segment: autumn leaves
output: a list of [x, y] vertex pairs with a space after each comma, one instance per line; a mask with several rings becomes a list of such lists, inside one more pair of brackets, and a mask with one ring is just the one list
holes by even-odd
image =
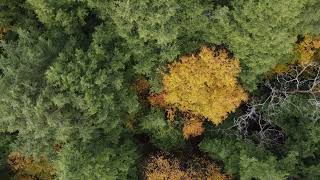
[[151, 104], [167, 108], [176, 109], [185, 114], [185, 121], [183, 129], [184, 138], [188, 139], [191, 136], [201, 135], [204, 130], [201, 123], [206, 119], [217, 125], [227, 118], [228, 114], [232, 112], [240, 105], [242, 101], [246, 101], [248, 97], [245, 91], [238, 82], [237, 78], [240, 72], [239, 60], [230, 57], [225, 49], [211, 49], [207, 47], [203, 47], [198, 54], [194, 54], [182, 57], [177, 61], [169, 65], [169, 71], [163, 75], [163, 84], [164, 88], [161, 94], [152, 94], [149, 99]]

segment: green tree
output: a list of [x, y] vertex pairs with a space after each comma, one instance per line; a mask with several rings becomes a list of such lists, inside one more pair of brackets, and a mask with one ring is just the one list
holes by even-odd
[[196, 50], [203, 44], [216, 42], [218, 34], [213, 30], [210, 18], [207, 14], [213, 10], [213, 3], [208, 1], [201, 2], [195, 1], [166, 0], [156, 1], [144, 0], [122, 1], [112, 1], [106, 6], [106, 2], [101, 0], [96, 1], [88, 0], [89, 6], [98, 10], [100, 18], [106, 21], [112, 21], [115, 25], [115, 29], [119, 36], [126, 40], [126, 44], [128, 45], [127, 54], [130, 54], [135, 63], [134, 68], [136, 73], [144, 75], [149, 78], [151, 86], [151, 90], [159, 92], [161, 89], [161, 77], [159, 73], [164, 65], [174, 60], [180, 54], [187, 53]]
[[[297, 162], [296, 156], [290, 154], [282, 159], [279, 160], [278, 157], [260, 147], [257, 146], [251, 142], [246, 142], [240, 139], [237, 139], [231, 136], [222, 136], [217, 135], [216, 137], [206, 138], [199, 145], [201, 150], [208, 153], [213, 159], [222, 160], [225, 168], [228, 173], [238, 176], [242, 179], [249, 180], [253, 178], [262, 180], [273, 179], [283, 179], [283, 180], [287, 178]], [[284, 168], [283, 163], [287, 163]]]
[[39, 19], [41, 23], [47, 26], [47, 28], [51, 28], [56, 27], [63, 28], [66, 33], [70, 34], [79, 35], [81, 31], [82, 26], [86, 25], [86, 18], [89, 14], [87, 6], [86, 8], [86, 3], [78, 1], [60, 0], [62, 1], [46, 0], [26, 0], [31, 9], [32, 9]]
[[215, 26], [219, 32], [223, 34], [224, 38], [222, 42], [227, 44], [236, 57], [241, 60], [242, 72], [241, 79], [248, 90], [254, 90], [261, 77], [267, 73], [279, 63], [287, 60], [297, 39], [298, 33], [296, 28], [304, 19], [299, 18], [304, 12], [304, 3], [299, 0], [295, 0], [288, 2], [272, 0], [263, 0], [259, 1], [251, 0], [240, 0], [236, 1], [233, 1], [231, 8], [223, 7], [216, 11], [216, 16], [213, 17], [216, 24]]
[[11, 148], [10, 146], [14, 141], [14, 135], [9, 134], [5, 133], [0, 133], [0, 170], [4, 169], [4, 168], [7, 164], [7, 158], [9, 154]]
[[169, 125], [167, 120], [165, 118], [165, 113], [160, 110], [152, 109], [150, 113], [145, 116], [142, 120], [140, 125], [141, 127], [142, 132], [146, 133], [150, 135], [151, 141], [153, 144], [161, 149], [166, 150], [172, 150], [180, 148], [185, 144], [181, 130], [179, 130], [179, 125], [178, 127], [172, 126]]
[[67, 179], [89, 179], [87, 180], [102, 179], [114, 180], [121, 179], [137, 179], [137, 175], [136, 162], [138, 160], [139, 156], [136, 145], [131, 141], [130, 141], [128, 136], [125, 136], [126, 140], [121, 141], [121, 144], [117, 145], [109, 142], [109, 137], [104, 135], [100, 135], [97, 139], [93, 139], [93, 142], [83, 143], [75, 141], [71, 143], [64, 146], [62, 150], [59, 154], [58, 158], [55, 162], [57, 170], [57, 177], [62, 180]]

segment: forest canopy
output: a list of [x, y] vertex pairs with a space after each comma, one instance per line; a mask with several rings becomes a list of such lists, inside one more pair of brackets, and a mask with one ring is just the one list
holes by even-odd
[[294, 0], [288, 1], [266, 0], [157, 0], [115, 0], [111, 1], [95, 0], [0, 0], [0, 179], [34, 179], [47, 180], [54, 179], [67, 180], [71, 179], [106, 180], [138, 179], [157, 180], [202, 179], [227, 180], [232, 179], [251, 180], [320, 179], [320, 0]]

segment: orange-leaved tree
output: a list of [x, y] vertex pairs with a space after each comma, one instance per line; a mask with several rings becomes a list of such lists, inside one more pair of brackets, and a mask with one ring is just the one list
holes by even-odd
[[185, 117], [185, 122], [182, 131], [183, 131], [183, 135], [185, 139], [189, 139], [191, 137], [195, 137], [201, 135], [204, 131], [203, 122], [203, 118], [190, 114], [186, 114]]
[[219, 168], [213, 163], [203, 158], [196, 157], [190, 158], [189, 157], [187, 161], [183, 161], [175, 157], [171, 157], [167, 155], [160, 154], [155, 156], [150, 157], [144, 169], [144, 173], [147, 180], [169, 180], [192, 179], [196, 179], [219, 180], [226, 180], [231, 179], [229, 176], [222, 174]]
[[8, 163], [13, 171], [15, 172], [15, 179], [42, 179], [49, 180], [54, 179], [55, 170], [54, 170], [53, 166], [48, 163], [48, 161], [43, 158], [42, 158], [38, 161], [34, 160], [34, 158], [30, 157], [23, 156], [21, 153], [16, 152], [12, 152], [9, 156], [8, 159]]
[[217, 125], [223, 121], [227, 117], [228, 113], [232, 112], [239, 106], [241, 102], [247, 100], [247, 95], [245, 91], [238, 82], [237, 78], [240, 72], [239, 60], [229, 57], [226, 50], [213, 50], [207, 47], [203, 47], [198, 54], [183, 57], [178, 61], [170, 65], [169, 66], [169, 72], [165, 74], [163, 80], [164, 90], [161, 97], [168, 106], [174, 107], [183, 112], [188, 112], [198, 116], [202, 116], [208, 119]]

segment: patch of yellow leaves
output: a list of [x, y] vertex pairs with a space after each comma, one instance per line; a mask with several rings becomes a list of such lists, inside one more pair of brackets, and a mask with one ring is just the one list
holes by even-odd
[[295, 58], [290, 62], [286, 64], [279, 64], [273, 69], [271, 74], [269, 75], [276, 74], [281, 74], [288, 73], [290, 70], [290, 66], [295, 64], [304, 65], [310, 64], [316, 60], [316, 55], [318, 51], [319, 53], [320, 47], [320, 36], [317, 36], [305, 35], [303, 41], [298, 44], [297, 45], [295, 51], [297, 53], [297, 57]]
[[316, 52], [320, 49], [320, 37], [316, 37], [309, 35], [305, 35], [304, 39], [298, 46], [298, 51], [299, 55], [298, 64], [305, 65], [310, 63], [314, 60]]
[[230, 177], [221, 173], [219, 168], [214, 164], [203, 158], [197, 158], [189, 159], [187, 162], [181, 163], [181, 160], [172, 157], [170, 158], [164, 156], [160, 154], [161, 155], [154, 156], [150, 158], [145, 168], [145, 175], [147, 180], [180, 180], [184, 179], [189, 180], [193, 179], [220, 180], [227, 180], [231, 179]]
[[7, 29], [5, 28], [0, 27], [0, 40], [3, 40], [4, 37], [6, 32], [7, 32]]
[[240, 70], [239, 60], [229, 57], [226, 50], [212, 50], [207, 47], [203, 47], [199, 54], [182, 57], [179, 61], [174, 63], [169, 66], [169, 73], [164, 75], [163, 81], [164, 87], [164, 103], [177, 108], [183, 112], [190, 112], [198, 116], [202, 116], [207, 118], [215, 124], [217, 125], [223, 121], [227, 117], [228, 113], [232, 112], [239, 106], [242, 101], [246, 101], [248, 97], [244, 89], [239, 84], [237, 80]]

